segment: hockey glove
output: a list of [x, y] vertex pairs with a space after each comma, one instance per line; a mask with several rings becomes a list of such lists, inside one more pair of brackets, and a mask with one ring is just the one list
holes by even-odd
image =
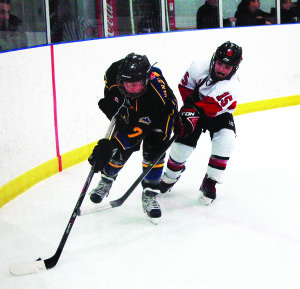
[[200, 114], [193, 108], [191, 108], [183, 106], [178, 114], [177, 119], [176, 117], [174, 129], [176, 134], [181, 138], [185, 138], [186, 137], [194, 131], [197, 123], [200, 117]]
[[196, 91], [194, 91], [191, 95], [187, 96], [184, 100], [184, 106], [193, 106], [196, 102], [200, 101], [199, 93], [197, 89]]
[[101, 171], [108, 162], [110, 159], [112, 155], [112, 149], [110, 145], [110, 141], [107, 139], [103, 139], [99, 140], [97, 145], [95, 146], [91, 155], [88, 159], [89, 162], [92, 166], [95, 165], [94, 170], [95, 173], [97, 173]]
[[102, 110], [109, 120], [111, 120], [113, 116], [117, 113], [119, 109], [122, 105], [124, 101], [124, 100], [116, 96], [112, 97], [106, 97], [99, 100], [98, 105], [99, 106], [100, 110]]

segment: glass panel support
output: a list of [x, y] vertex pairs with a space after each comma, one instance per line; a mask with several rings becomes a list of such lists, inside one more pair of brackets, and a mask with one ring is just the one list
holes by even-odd
[[223, 28], [223, 0], [219, 0], [218, 3], [219, 1], [219, 6], [218, 4], [219, 10], [219, 27], [222, 28]]
[[102, 1], [102, 6], [103, 20], [104, 36], [106, 39], [108, 36], [108, 22], [107, 24], [108, 19], [107, 16], [108, 18], [107, 11], [107, 0], [102, 0], [101, 3]]
[[45, 12], [46, 28], [46, 36], [47, 44], [51, 44], [52, 43], [51, 40], [51, 31], [50, 20], [50, 16], [49, 1], [47, 0], [44, 1], [45, 8]]
[[164, 1], [162, 2], [167, 1], [167, 3], [165, 3], [165, 7], [166, 7], [165, 11], [166, 19], [166, 31], [170, 31], [170, 27], [169, 16], [169, 7], [168, 9], [169, 5], [168, 0], [162, 0]]
[[135, 33], [135, 24], [134, 19], [133, 6], [133, 2], [132, 0], [128, 1], [130, 2], [130, 17], [131, 23], [132, 35], [136, 34]]
[[280, 0], [276, 0], [277, 14], [277, 24], [281, 24], [281, 16], [280, 18], [281, 14], [281, 9]]
[[162, 0], [160, 1], [161, 3], [161, 16], [162, 20], [161, 18], [162, 22], [162, 32], [166, 32], [166, 5], [165, 1], [167, 0]]

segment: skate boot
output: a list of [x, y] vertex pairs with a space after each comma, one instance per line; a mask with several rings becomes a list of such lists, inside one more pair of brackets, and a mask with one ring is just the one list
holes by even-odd
[[217, 182], [214, 180], [210, 178], [208, 178], [207, 174], [206, 174], [203, 180], [202, 184], [200, 188], [200, 194], [199, 198], [200, 202], [204, 204], [205, 205], [210, 205], [216, 198], [216, 190], [215, 186]]
[[162, 179], [159, 184], [159, 189], [161, 194], [164, 194], [170, 191], [171, 191], [172, 187], [174, 186], [176, 182], [168, 184], [169, 183], [165, 183]]
[[101, 179], [98, 185], [95, 189], [91, 191], [90, 196], [90, 200], [95, 203], [99, 203], [103, 200], [106, 195], [107, 197], [112, 186], [113, 181], [116, 180], [112, 177], [109, 177], [103, 174], [102, 173]]
[[151, 222], [153, 218], [154, 219], [162, 217], [161, 216], [161, 210], [159, 205], [156, 199], [156, 195], [160, 192], [157, 190], [152, 189], [148, 187], [144, 189], [142, 195], [142, 201], [143, 209], [146, 215]]
[[173, 187], [180, 177], [179, 175], [177, 178], [172, 178], [167, 175], [166, 172], [162, 175], [162, 176], [161, 180], [158, 186], [159, 189], [161, 194], [164, 194], [170, 191], [171, 191], [172, 187]]

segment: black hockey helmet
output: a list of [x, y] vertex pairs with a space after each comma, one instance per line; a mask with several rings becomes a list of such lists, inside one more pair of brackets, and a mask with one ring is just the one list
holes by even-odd
[[[129, 53], [123, 60], [120, 65], [118, 69], [117, 80], [117, 84], [119, 89], [122, 94], [126, 96], [131, 98], [138, 97], [146, 91], [148, 83], [150, 79], [151, 73], [151, 66], [147, 56], [143, 55], [139, 55], [134, 53]], [[124, 86], [124, 82], [138, 82], [141, 81], [143, 86], [143, 90], [138, 93], [130, 93], [126, 90]]]
[[232, 72], [224, 79], [230, 79], [232, 76], [237, 70], [241, 61], [242, 61], [242, 48], [235, 44], [229, 41], [227, 41], [217, 48], [216, 52], [213, 54], [210, 65], [210, 73], [213, 79], [217, 80], [221, 80], [215, 73], [215, 64], [217, 60], [225, 64], [233, 67]]

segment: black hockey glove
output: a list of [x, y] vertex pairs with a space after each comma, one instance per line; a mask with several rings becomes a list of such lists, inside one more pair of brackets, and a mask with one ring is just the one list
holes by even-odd
[[189, 107], [193, 106], [196, 102], [200, 101], [200, 98], [198, 90], [195, 91], [190, 95], [184, 99], [184, 106], [189, 106]]
[[175, 134], [177, 134], [180, 138], [184, 138], [186, 137], [194, 131], [197, 123], [200, 117], [200, 114], [193, 108], [183, 106], [179, 112], [177, 117], [175, 121], [174, 130]]
[[111, 158], [113, 152], [108, 139], [102, 139], [100, 140], [99, 140], [97, 145], [95, 146], [91, 155], [88, 159], [89, 162], [92, 166], [95, 165], [94, 170], [95, 174], [101, 171]]
[[101, 111], [102, 110], [109, 120], [111, 120], [113, 116], [117, 113], [119, 109], [122, 105], [124, 101], [124, 99], [120, 99], [119, 97], [115, 96], [113, 97], [107, 97], [100, 99], [101, 100], [97, 103]]

